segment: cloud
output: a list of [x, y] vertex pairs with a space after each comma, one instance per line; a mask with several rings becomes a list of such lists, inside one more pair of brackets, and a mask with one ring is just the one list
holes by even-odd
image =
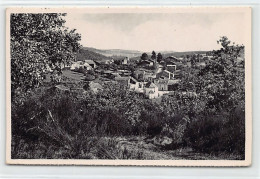
[[219, 46], [216, 42], [219, 38], [219, 37], [224, 35], [233, 41], [240, 44], [244, 43], [245, 38], [244, 19], [244, 15], [241, 13], [228, 13], [222, 14], [198, 13], [194, 14], [190, 13], [176, 14], [172, 13], [164, 14], [96, 14], [84, 14], [75, 13], [67, 15], [65, 24], [71, 28], [75, 28], [78, 32], [82, 34], [82, 45], [92, 47], [103, 49], [127, 49], [145, 51], [161, 51], [168, 50], [179, 51], [202, 50], [210, 50], [219, 48]]

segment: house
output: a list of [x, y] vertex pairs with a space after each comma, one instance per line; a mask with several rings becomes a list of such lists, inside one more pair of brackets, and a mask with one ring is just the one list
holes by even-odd
[[156, 78], [156, 74], [155, 74], [152, 72], [148, 70], [144, 69], [140, 68], [142, 69], [138, 69], [133, 72], [134, 77], [140, 81], [151, 81], [151, 80]]
[[70, 70], [72, 70], [79, 69], [81, 65], [82, 67], [83, 63], [82, 61], [77, 61], [73, 63], [72, 64], [70, 68]]
[[166, 58], [163, 60], [166, 62], [179, 62], [180, 61], [177, 57], [173, 56], [170, 56]]
[[131, 71], [127, 70], [118, 70], [119, 74], [122, 76], [129, 76], [133, 73]]
[[130, 81], [130, 77], [115, 77], [115, 81], [120, 84], [127, 86], [129, 85]]
[[105, 70], [104, 69], [103, 74], [108, 75], [112, 74], [113, 73], [115, 72], [110, 70], [109, 70]]
[[76, 61], [78, 62], [75, 62], [71, 65], [70, 70], [76, 70], [80, 68], [83, 68], [87, 70], [92, 70], [92, 66], [89, 65], [89, 63], [81, 61]]
[[97, 67], [96, 63], [92, 60], [85, 60], [85, 63], [88, 63], [93, 69]]
[[148, 60], [149, 64], [149, 66], [153, 66], [155, 62], [152, 60]]
[[145, 84], [144, 92], [146, 96], [150, 99], [153, 99], [159, 97], [158, 88], [153, 82], [149, 82]]
[[68, 62], [58, 62], [57, 61], [56, 66], [60, 67], [60, 69], [63, 69], [68, 68], [66, 69], [70, 68], [70, 66]]
[[160, 78], [163, 79], [174, 79], [174, 73], [171, 72], [167, 70], [163, 70], [161, 74], [160, 73]]
[[134, 78], [130, 76], [126, 77], [115, 77], [115, 81], [120, 84], [127, 86], [130, 90], [133, 90], [139, 92], [143, 92], [144, 84], [145, 83], [141, 82], [138, 81]]
[[177, 62], [171, 61], [165, 61], [165, 66], [174, 66], [175, 65], [176, 67]]
[[126, 57], [122, 60], [122, 64], [128, 64], [129, 60], [129, 59], [130, 58]]
[[98, 60], [95, 61], [96, 65], [106, 64], [110, 64], [114, 63], [114, 60], [112, 59], [101, 59], [103, 60], [100, 60], [96, 61]]
[[155, 74], [151, 72], [145, 72], [143, 76], [143, 80], [146, 81], [151, 81], [156, 78], [156, 74]]
[[114, 73], [110, 73], [116, 77], [121, 77], [119, 73], [117, 72], [112, 72]]
[[168, 80], [161, 79], [158, 79], [154, 80], [155, 85], [157, 86], [159, 91], [168, 91]]
[[86, 62], [83, 64], [83, 68], [87, 70], [92, 70], [93, 69], [92, 66], [91, 66], [87, 63]]
[[154, 62], [151, 60], [141, 60], [138, 64], [139, 67], [143, 67], [152, 66], [154, 65]]
[[145, 71], [141, 69], [136, 69], [138, 70], [135, 70], [133, 74], [135, 78], [139, 80], [143, 80], [143, 78]]
[[114, 60], [112, 59], [106, 59], [101, 61], [105, 64], [110, 64], [114, 63]]
[[208, 55], [205, 53], [199, 55], [202, 57], [206, 57]]
[[166, 66], [166, 70], [167, 70], [173, 73], [176, 71], [176, 65], [168, 65]]
[[130, 77], [129, 85], [129, 89], [132, 90], [139, 92], [142, 92], [143, 90], [143, 86], [144, 88], [143, 83], [144, 82], [140, 82], [135, 79], [136, 78]]
[[179, 79], [181, 76], [181, 70], [178, 70], [174, 71], [174, 79]]
[[115, 72], [110, 70], [109, 70], [105, 70], [101, 72], [101, 75], [104, 77], [111, 79], [112, 79], [117, 75], [112, 74]]

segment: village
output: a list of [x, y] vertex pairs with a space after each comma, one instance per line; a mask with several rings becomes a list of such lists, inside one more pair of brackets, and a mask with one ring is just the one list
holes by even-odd
[[[138, 58], [132, 59], [128, 57], [121, 57], [114, 60], [113, 58], [109, 59], [90, 60], [88, 59], [77, 59], [77, 61], [73, 62], [69, 65], [61, 65], [62, 73], [54, 70], [50, 72], [52, 78], [51, 81], [55, 81], [59, 83], [55, 87], [60, 90], [65, 91], [81, 91], [83, 94], [86, 90], [90, 90], [95, 93], [102, 89], [103, 83], [116, 83], [122, 85], [131, 91], [133, 91], [149, 99], [154, 99], [162, 97], [164, 95], [175, 95], [178, 85], [181, 81], [181, 71], [193, 67], [199, 69], [205, 66], [208, 60], [213, 57], [208, 54], [194, 54], [192, 55], [188, 55], [181, 57], [169, 56], [159, 59], [155, 57], [148, 57], [148, 54], [144, 60], [142, 56]], [[193, 91], [183, 91], [182, 94], [191, 97], [195, 97], [198, 95]], [[79, 82], [83, 81], [82, 85], [75, 87], [75, 81]]]

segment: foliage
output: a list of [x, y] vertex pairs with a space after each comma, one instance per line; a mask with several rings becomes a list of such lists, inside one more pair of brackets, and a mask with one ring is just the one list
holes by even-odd
[[[117, 139], [130, 136], [147, 138], [151, 140], [157, 138], [169, 138], [172, 142], [166, 145], [157, 144], [160, 152], [164, 150], [177, 150], [185, 147], [204, 154], [217, 156], [224, 153], [237, 154], [239, 159], [243, 159], [245, 150], [245, 127], [244, 66], [238, 61], [243, 55], [243, 46], [229, 46], [227, 38], [223, 38], [219, 41], [224, 45], [222, 49], [212, 52], [214, 55], [213, 59], [208, 61], [206, 67], [201, 69], [189, 68], [182, 70], [181, 81], [174, 93], [162, 96], [160, 101], [145, 99], [142, 95], [129, 90], [124, 84], [110, 82], [102, 84], [103, 89], [94, 94], [88, 87], [83, 93], [69, 91], [65, 92], [49, 89], [42, 89], [42, 91], [31, 91], [24, 99], [22, 103], [12, 103], [12, 157], [17, 158], [48, 158], [100, 158], [117, 159], [122, 158], [127, 159], [132, 158], [145, 159], [143, 153], [138, 154], [127, 148], [121, 149], [116, 141], [109, 139], [113, 138]], [[24, 156], [24, 150], [36, 151], [37, 156]], [[129, 70], [132, 66], [120, 66]], [[53, 151], [52, 155], [47, 151]], [[88, 76], [93, 74], [89, 71]]]
[[155, 51], [152, 51], [152, 54], [151, 59], [155, 60], [156, 59], [156, 55]]
[[68, 64], [75, 58], [75, 53], [80, 46], [79, 43], [80, 35], [73, 30], [69, 30], [64, 25], [65, 21], [63, 17], [67, 14], [47, 13], [42, 14], [11, 14], [11, 79], [11, 84], [12, 94], [14, 94], [15, 90], [19, 89], [26, 91], [40, 85], [42, 82], [43, 75], [49, 70], [60, 69], [61, 65]]
[[81, 48], [76, 55], [77, 60], [83, 61], [86, 60], [94, 60], [98, 61], [103, 60], [108, 60], [112, 59], [101, 54], [93, 52], [93, 51], [82, 48]]
[[[208, 107], [212, 109], [219, 110], [225, 109], [232, 110], [237, 106], [243, 106], [245, 99], [245, 75], [244, 66], [240, 65], [242, 63], [238, 61], [238, 56], [243, 52], [244, 46], [235, 45], [229, 46], [230, 42], [226, 37], [222, 37], [218, 43], [221, 43], [223, 48], [214, 52], [214, 58], [208, 62], [205, 68], [199, 72], [198, 84], [202, 90], [206, 92], [208, 97]], [[244, 62], [244, 57], [240, 59]]]
[[148, 56], [147, 53], [143, 53], [141, 57], [142, 60], [148, 60]]
[[162, 62], [160, 61], [164, 58], [163, 57], [161, 53], [158, 53], [157, 56], [157, 62]]
[[245, 121], [244, 110], [237, 108], [237, 109], [228, 114], [229, 113], [221, 113], [217, 115], [213, 114], [201, 115], [200, 119], [194, 120], [189, 124], [186, 130], [185, 134], [184, 139], [187, 143], [187, 145], [200, 152], [213, 153], [225, 152], [226, 153], [238, 153], [243, 156], [245, 151]]

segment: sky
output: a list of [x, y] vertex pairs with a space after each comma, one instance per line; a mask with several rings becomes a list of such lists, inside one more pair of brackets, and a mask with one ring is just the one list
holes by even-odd
[[208, 50], [219, 49], [220, 45], [217, 44], [217, 40], [222, 36], [226, 36], [233, 42], [237, 44], [244, 44], [245, 40], [245, 17], [243, 13], [234, 12], [230, 13], [81, 13], [67, 13], [65, 25], [71, 29], [76, 29], [81, 35], [81, 44], [85, 47], [93, 47], [99, 49], [118, 49], [135, 50], [149, 52], [153, 50], [157, 52], [162, 51], [187, 51]]

